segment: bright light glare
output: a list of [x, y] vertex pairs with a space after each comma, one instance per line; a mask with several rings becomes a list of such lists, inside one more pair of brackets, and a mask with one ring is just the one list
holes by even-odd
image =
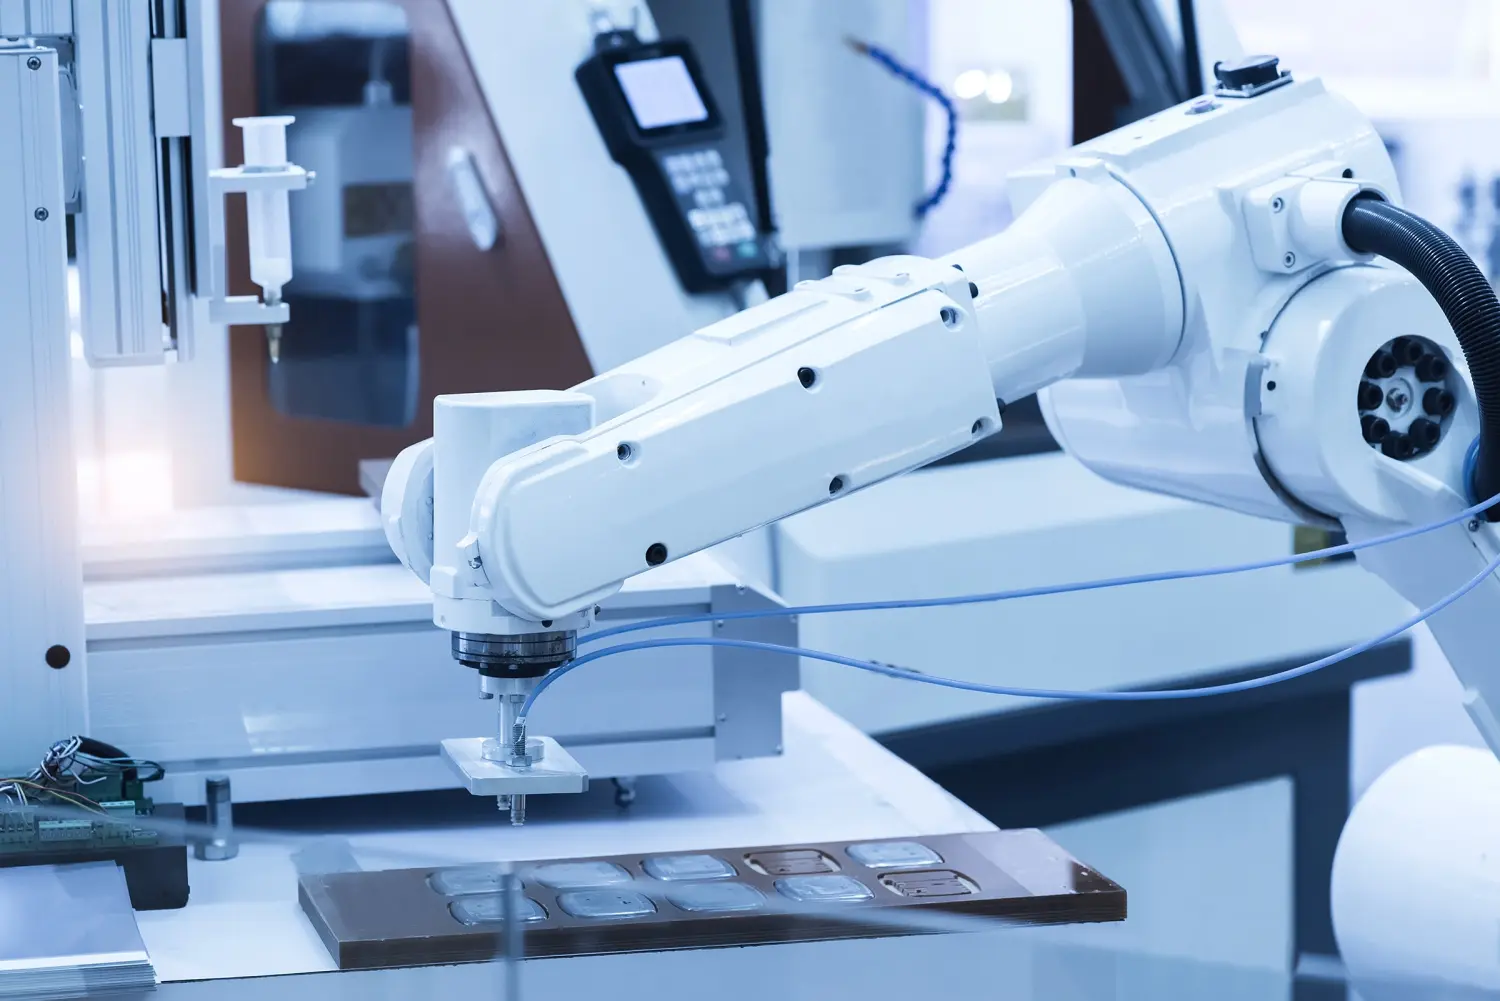
[[960, 73], [955, 79], [953, 85], [954, 94], [959, 98], [965, 100], [976, 98], [985, 92], [990, 77], [984, 70], [972, 69]]
[[78, 462], [80, 492], [84, 498], [98, 498], [95, 504], [85, 503], [85, 513], [107, 519], [126, 518], [169, 513], [173, 510], [173, 493], [171, 455], [164, 451], [135, 451], [113, 454], [102, 459], [84, 458]]
[[79, 270], [76, 265], [69, 265], [67, 272], [68, 323], [70, 334], [70, 354], [73, 359], [82, 359], [84, 355], [84, 347], [81, 330], [81, 282]]
[[989, 102], [996, 104], [1003, 104], [1011, 98], [1014, 92], [1014, 82], [1012, 76], [1004, 70], [996, 70], [988, 75], [983, 91]]

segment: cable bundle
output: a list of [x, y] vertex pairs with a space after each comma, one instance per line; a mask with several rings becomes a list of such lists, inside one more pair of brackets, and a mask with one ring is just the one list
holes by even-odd
[[151, 782], [162, 778], [166, 771], [158, 762], [130, 757], [112, 745], [84, 736], [76, 735], [53, 743], [36, 769], [24, 777], [0, 778], [0, 807], [7, 803], [24, 806], [34, 801], [53, 800], [101, 813], [98, 802], [82, 790], [116, 777], [123, 783]]

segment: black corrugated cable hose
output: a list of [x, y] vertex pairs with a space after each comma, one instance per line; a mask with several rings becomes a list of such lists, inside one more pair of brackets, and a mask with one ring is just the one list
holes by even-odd
[[[1492, 286], [1471, 258], [1450, 236], [1424, 219], [1373, 194], [1356, 197], [1345, 210], [1342, 226], [1345, 242], [1356, 252], [1380, 255], [1410, 272], [1434, 297], [1453, 329], [1469, 367], [1480, 412], [1479, 446], [1470, 489], [1476, 503], [1500, 494], [1500, 302]], [[1500, 505], [1487, 511], [1485, 517], [1492, 522], [1500, 520]]]

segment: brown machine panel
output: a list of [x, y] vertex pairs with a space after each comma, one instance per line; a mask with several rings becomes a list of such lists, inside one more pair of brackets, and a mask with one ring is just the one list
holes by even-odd
[[[445, 0], [389, 0], [406, 12], [413, 151], [412, 196], [417, 375], [414, 410], [407, 426], [290, 415], [273, 403], [265, 335], [260, 327], [235, 328], [230, 332], [231, 396], [234, 473], [240, 481], [322, 491], [359, 494], [358, 462], [393, 457], [401, 448], [431, 435], [431, 402], [437, 394], [570, 387], [593, 373], [536, 227], [517, 182]], [[239, 130], [230, 119], [265, 112], [257, 106], [257, 35], [267, 0], [221, 0], [226, 164], [243, 162]], [[499, 221], [500, 241], [490, 251], [480, 251], [471, 239], [448, 173], [447, 157], [455, 145], [470, 151]], [[230, 283], [235, 294], [251, 294], [243, 199], [234, 198], [226, 211]], [[377, 220], [403, 212], [382, 190], [344, 191], [344, 210]], [[294, 302], [283, 351], [296, 348], [298, 310]]]

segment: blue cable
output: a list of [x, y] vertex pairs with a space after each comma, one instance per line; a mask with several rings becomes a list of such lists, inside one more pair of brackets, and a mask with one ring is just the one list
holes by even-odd
[[1352, 658], [1393, 639], [1459, 600], [1500, 568], [1500, 555], [1460, 588], [1383, 633], [1312, 662], [1268, 676], [1201, 688], [1149, 691], [1079, 691], [1019, 688], [993, 685], [931, 675], [905, 668], [814, 650], [757, 641], [713, 638], [665, 638], [621, 644], [581, 655], [545, 676], [524, 702], [517, 722], [523, 724], [537, 698], [553, 683], [580, 666], [614, 655], [641, 650], [675, 647], [723, 647], [797, 656], [855, 668], [894, 678], [959, 690], [993, 695], [1060, 700], [1128, 702], [1174, 700], [1224, 695], [1257, 689], [1299, 678]]
[[944, 91], [913, 68], [903, 63], [887, 50], [879, 46], [849, 38], [847, 43], [858, 52], [869, 57], [893, 75], [917, 89], [942, 106], [946, 115], [946, 138], [941, 163], [941, 176], [936, 188], [914, 207], [916, 216], [922, 219], [948, 195], [953, 179], [953, 161], [956, 150], [957, 125], [959, 116], [957, 107]]
[[845, 612], [959, 606], [1160, 582], [1222, 576], [1320, 560], [1406, 540], [1476, 517], [1500, 502], [1498, 495], [1439, 521], [1356, 543], [1348, 543], [1300, 554], [1247, 563], [1189, 570], [1165, 571], [1090, 581], [1038, 586], [1011, 590], [949, 597], [837, 603], [663, 617], [614, 627], [580, 637], [579, 643], [590, 643], [623, 634], [650, 629], [714, 621], [724, 621]]

